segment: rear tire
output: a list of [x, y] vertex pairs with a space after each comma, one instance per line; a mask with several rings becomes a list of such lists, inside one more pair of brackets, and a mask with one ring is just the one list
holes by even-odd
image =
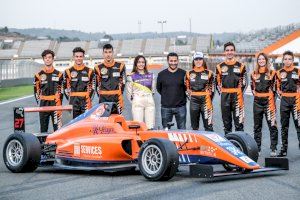
[[[243, 132], [234, 132], [226, 135], [225, 136], [226, 140], [227, 139], [243, 152], [246, 155], [254, 161], [257, 162], [259, 154], [258, 147], [256, 141], [254, 140], [252, 136], [247, 133]], [[232, 171], [234, 170], [246, 172], [253, 171], [251, 170], [244, 169], [230, 164], [223, 164], [223, 167], [228, 171]]]
[[40, 162], [41, 156], [41, 146], [39, 141], [37, 137], [31, 134], [25, 133], [15, 133], [11, 135], [10, 135], [6, 141], [3, 148], [3, 159], [6, 166], [10, 171], [16, 173], [27, 172], [31, 172], [35, 170], [38, 166]]
[[160, 138], [155, 138], [147, 141], [142, 145], [139, 153], [139, 157], [138, 162], [140, 171], [143, 176], [147, 179], [153, 181], [165, 181], [171, 179], [176, 173], [178, 168], [179, 162], [179, 157], [176, 146], [169, 140]]

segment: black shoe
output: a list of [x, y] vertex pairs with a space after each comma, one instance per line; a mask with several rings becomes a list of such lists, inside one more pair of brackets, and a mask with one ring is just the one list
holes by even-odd
[[281, 149], [280, 154], [279, 152], [278, 157], [286, 157], [287, 155], [287, 150]]

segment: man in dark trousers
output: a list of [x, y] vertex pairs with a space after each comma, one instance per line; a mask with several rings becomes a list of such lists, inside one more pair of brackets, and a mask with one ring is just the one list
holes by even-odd
[[294, 60], [294, 55], [291, 51], [287, 51], [283, 53], [283, 61], [284, 67], [277, 72], [277, 92], [281, 98], [280, 107], [281, 126], [282, 146], [280, 152], [278, 156], [282, 157], [287, 156], [288, 142], [288, 134], [290, 115], [292, 115], [297, 133], [299, 144], [300, 149], [300, 69], [296, 68], [293, 64]]
[[225, 134], [232, 132], [232, 119], [233, 117], [235, 127], [235, 131], [244, 131], [244, 101], [243, 94], [247, 87], [247, 76], [246, 67], [240, 62], [236, 60], [235, 55], [235, 45], [231, 42], [227, 42], [224, 46], [225, 61], [217, 65], [216, 72], [217, 86], [217, 90], [221, 95], [221, 108]]
[[[62, 91], [63, 77], [62, 73], [53, 68], [53, 64], [55, 53], [51, 50], [44, 50], [42, 53], [42, 57], [44, 62], [44, 66], [41, 71], [36, 74], [34, 78], [34, 95], [38, 104], [42, 107], [45, 106], [58, 106], [62, 104], [63, 94], [62, 96]], [[51, 112], [39, 112], [40, 118], [40, 129], [42, 133], [48, 131], [49, 120], [51, 116], [53, 126], [53, 130], [55, 131], [62, 126], [61, 116], [62, 116], [61, 111], [55, 111]]]
[[162, 71], [158, 74], [157, 81], [157, 90], [161, 97], [161, 112], [162, 124], [163, 128], [167, 128], [170, 121], [171, 123], [174, 115], [176, 120], [178, 130], [179, 129], [186, 129], [186, 94], [185, 77], [186, 71], [182, 69], [178, 68], [178, 55], [175, 53], [169, 53], [167, 57], [168, 64], [168, 68]]

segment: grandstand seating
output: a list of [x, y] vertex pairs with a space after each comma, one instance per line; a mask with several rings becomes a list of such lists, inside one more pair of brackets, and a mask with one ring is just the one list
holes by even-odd
[[138, 55], [141, 51], [142, 43], [143, 40], [141, 39], [136, 39], [132, 40], [123, 40], [123, 42], [122, 46], [120, 50], [120, 52], [122, 55], [123, 56], [134, 56]]
[[28, 57], [33, 58], [31, 57], [36, 57], [40, 56], [42, 51], [49, 48], [51, 41], [52, 40], [31, 40], [29, 41], [25, 41], [23, 48], [21, 52], [20, 57]]
[[60, 59], [70, 59], [72, 56], [72, 52], [75, 47], [80, 47], [84, 49], [85, 49], [86, 42], [84, 41], [79, 41], [77, 42], [61, 42], [59, 48], [57, 52], [57, 58]]
[[165, 50], [166, 44], [167, 39], [165, 38], [158, 38], [156, 39], [147, 39], [146, 42], [144, 53], [144, 55], [161, 55], [163, 54]]

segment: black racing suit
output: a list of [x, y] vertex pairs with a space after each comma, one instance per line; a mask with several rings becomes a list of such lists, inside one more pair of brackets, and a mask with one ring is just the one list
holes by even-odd
[[284, 152], [287, 152], [288, 146], [288, 133], [290, 114], [292, 115], [297, 133], [299, 144], [300, 142], [300, 69], [293, 67], [283, 67], [281, 70], [277, 71], [277, 89], [278, 93], [281, 97], [280, 107], [281, 125], [281, 130], [282, 146], [281, 150]]
[[275, 86], [276, 76], [276, 72], [271, 70], [271, 71], [267, 73], [265, 67], [261, 67], [259, 71], [251, 73], [251, 89], [253, 93], [254, 97], [253, 108], [254, 130], [254, 138], [258, 146], [260, 152], [261, 149], [262, 131], [262, 126], [263, 116], [265, 115], [266, 120], [269, 128], [270, 134], [271, 143], [270, 148], [273, 152], [277, 149], [278, 139], [278, 132], [276, 120], [276, 111], [275, 92], [276, 84]]
[[124, 63], [118, 62], [113, 60], [113, 61], [109, 63], [105, 61], [99, 65], [95, 66], [96, 84], [97, 93], [99, 96], [99, 103], [106, 102], [116, 102], [119, 109], [119, 113], [121, 114], [123, 110], [124, 104], [122, 95], [124, 91], [126, 79], [126, 71]]
[[[34, 78], [34, 95], [38, 104], [42, 107], [45, 106], [58, 106], [62, 105], [62, 101], [63, 97], [62, 93], [63, 77], [62, 73], [58, 71], [52, 67], [51, 69], [47, 69], [45, 66], [41, 71], [36, 74]], [[42, 133], [48, 131], [49, 120], [51, 116], [53, 126], [53, 130], [55, 131], [62, 126], [61, 115], [62, 117], [62, 111], [53, 111], [51, 112], [39, 112], [40, 120], [40, 130]]]
[[216, 73], [217, 83], [217, 90], [221, 95], [221, 105], [222, 117], [224, 125], [224, 130], [225, 134], [232, 132], [232, 117], [235, 125], [235, 131], [244, 131], [244, 104], [243, 93], [247, 87], [247, 76], [246, 67], [241, 63], [235, 60], [232, 61], [226, 61], [221, 63], [217, 65]]
[[186, 72], [186, 76], [185, 80], [187, 89], [190, 95], [190, 111], [191, 125], [193, 130], [199, 130], [199, 125], [200, 115], [202, 115], [202, 119], [204, 127], [206, 131], [213, 131], [213, 122], [212, 124], [213, 110], [212, 100], [214, 93], [214, 74], [209, 70], [205, 69], [202, 67], [194, 67], [194, 69], [188, 72]]
[[83, 65], [79, 66], [75, 65], [65, 71], [65, 91], [66, 97], [69, 101], [69, 102], [73, 107], [73, 118], [75, 118], [83, 113], [92, 107], [92, 100], [94, 92], [94, 75], [93, 70]]

